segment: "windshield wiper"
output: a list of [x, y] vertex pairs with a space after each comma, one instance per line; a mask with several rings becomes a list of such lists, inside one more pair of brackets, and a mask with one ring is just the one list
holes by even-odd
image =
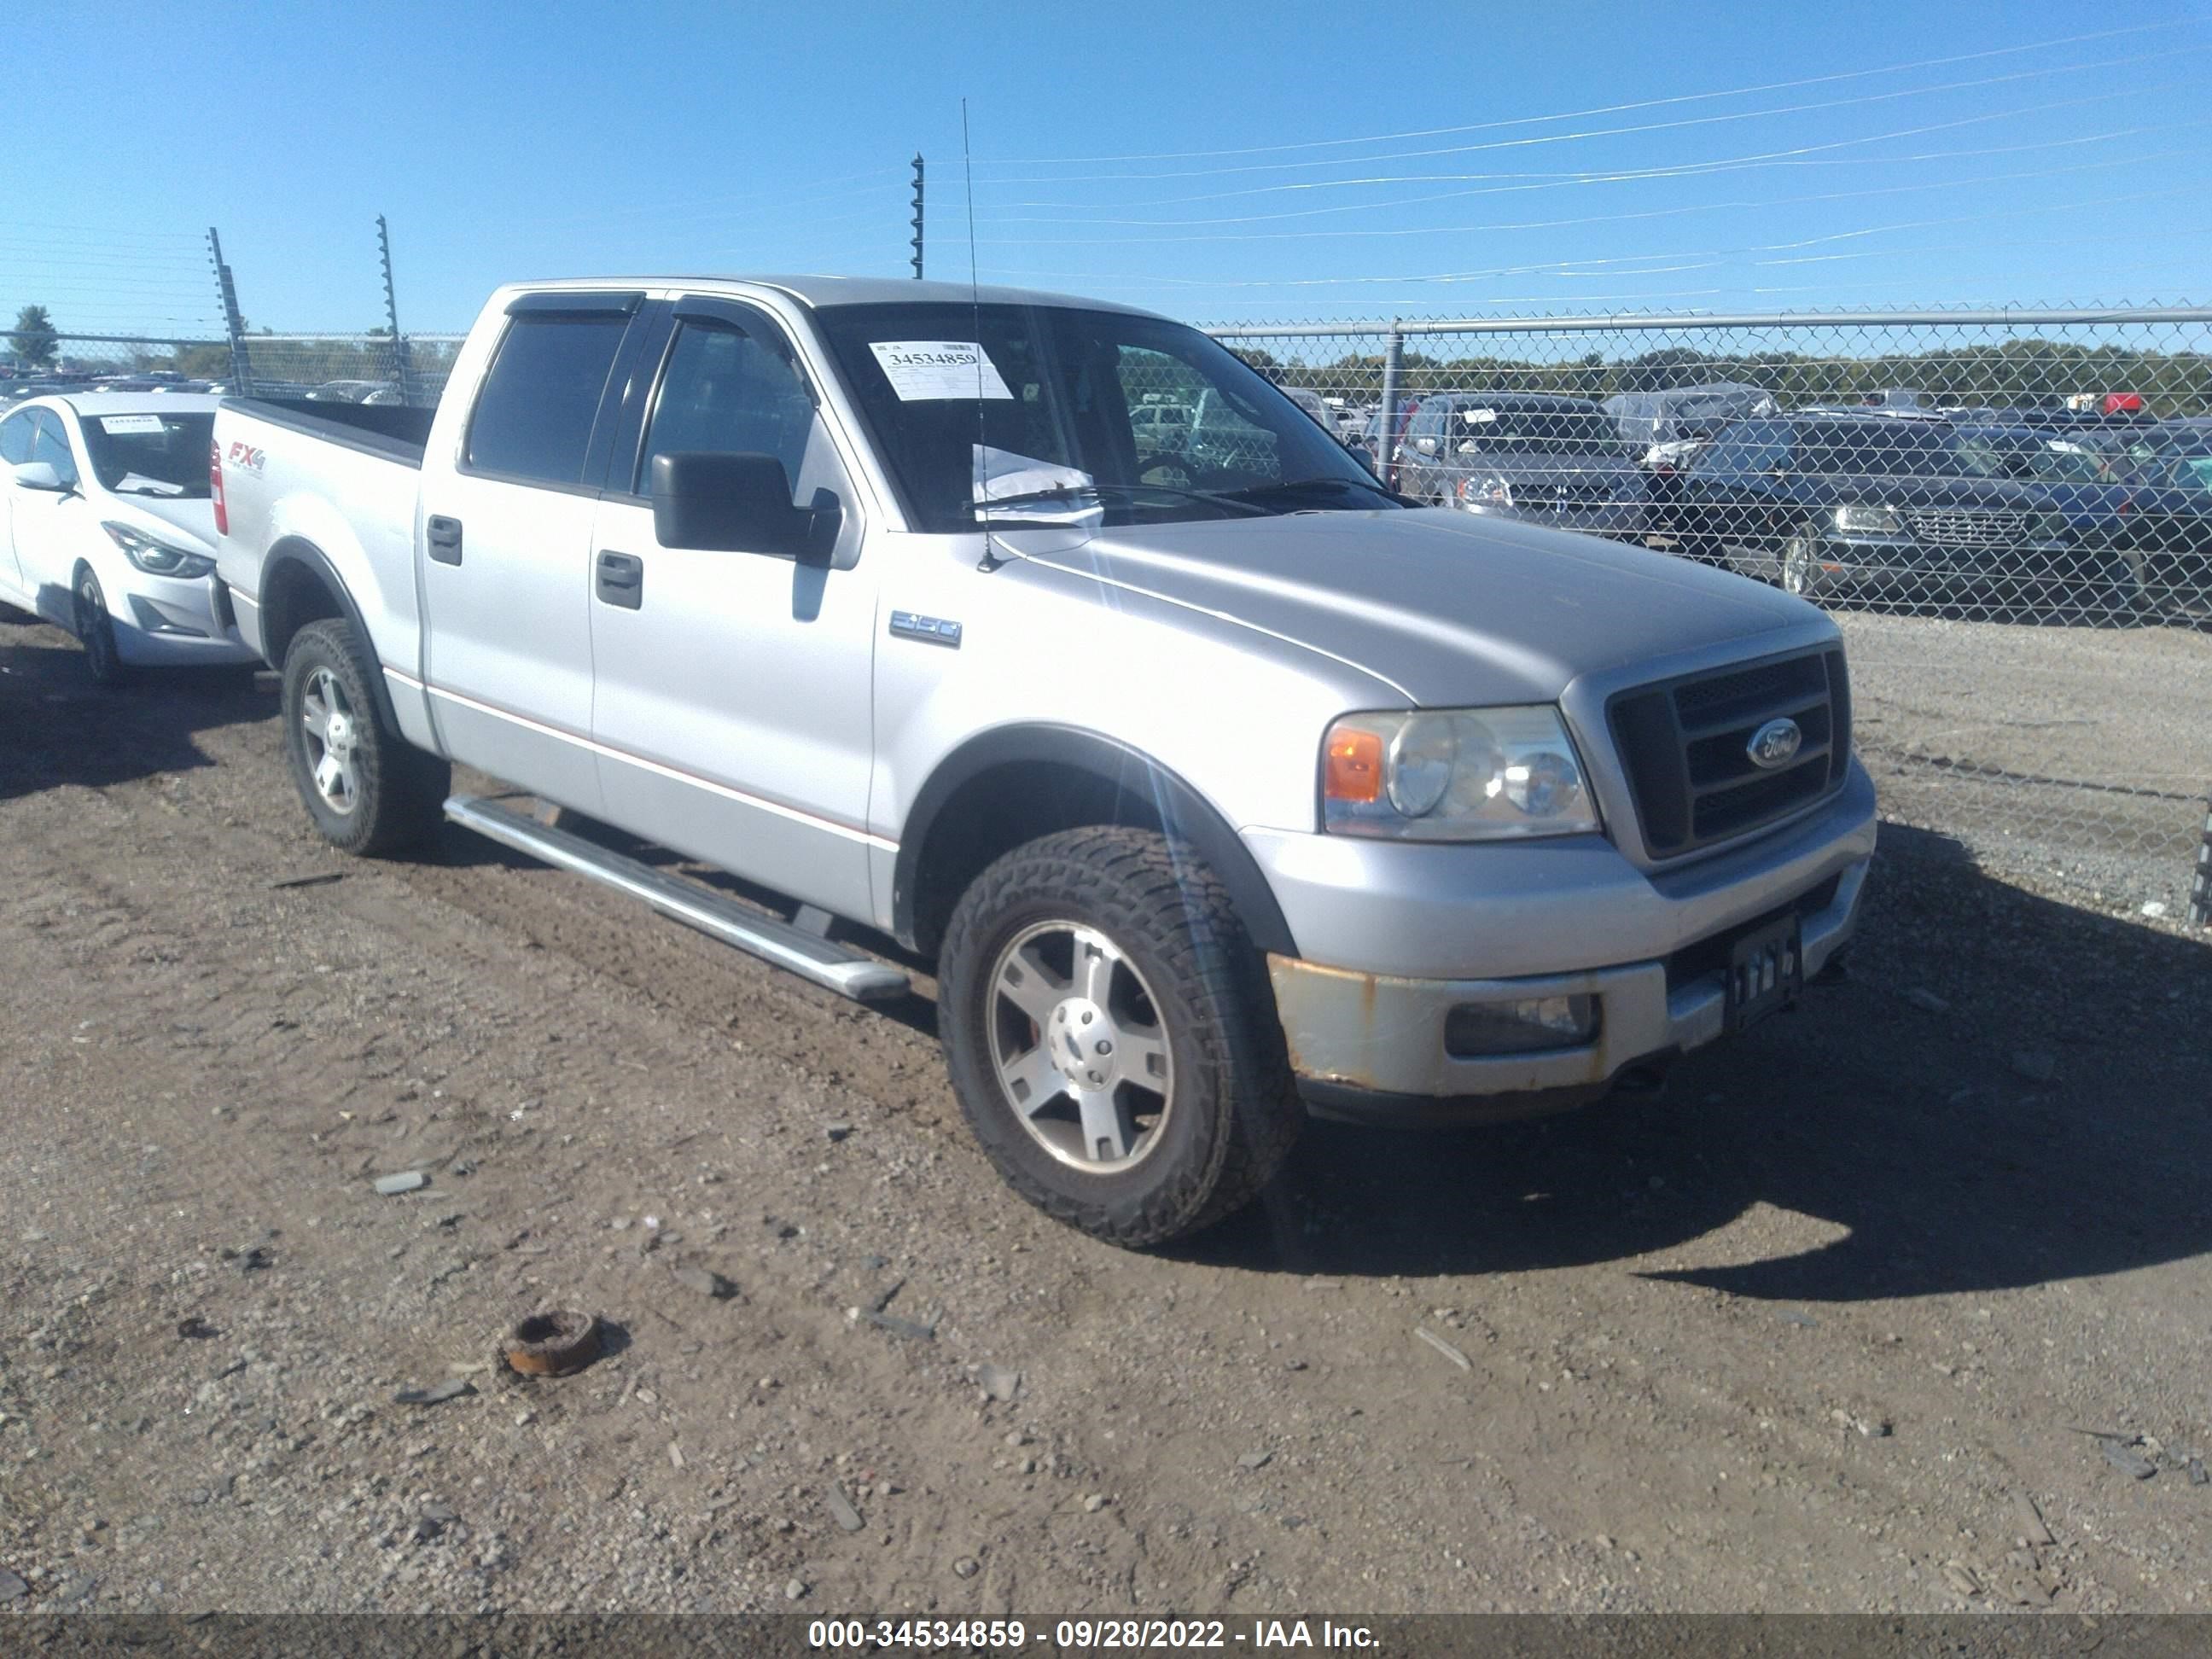
[[146, 495], [164, 499], [180, 497], [186, 493], [185, 487], [179, 485], [158, 487], [142, 485], [117, 485], [112, 493]]
[[1224, 498], [1240, 502], [1273, 495], [1322, 487], [1346, 487], [1362, 489], [1395, 501], [1400, 499], [1395, 493], [1372, 480], [1331, 475], [1322, 475], [1257, 484], [1227, 492]]
[[1219, 507], [1246, 516], [1266, 516], [1266, 509], [1229, 495], [1225, 495], [1154, 483], [1093, 483], [1082, 485], [1066, 485], [994, 498], [974, 504], [987, 514], [994, 508], [1075, 501], [1084, 497], [1105, 495], [1110, 493], [1124, 495], [1146, 493]]

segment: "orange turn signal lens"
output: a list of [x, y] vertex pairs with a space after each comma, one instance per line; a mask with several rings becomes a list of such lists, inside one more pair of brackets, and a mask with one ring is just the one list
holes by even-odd
[[1375, 732], [1341, 726], [1329, 734], [1325, 750], [1323, 787], [1325, 799], [1353, 803], [1373, 803], [1381, 798], [1383, 787], [1383, 745], [1382, 738]]

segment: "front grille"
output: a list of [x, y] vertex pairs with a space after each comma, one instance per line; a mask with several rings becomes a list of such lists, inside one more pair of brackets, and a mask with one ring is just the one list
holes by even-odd
[[[1632, 790], [1646, 848], [1654, 858], [1674, 858], [1750, 832], [1792, 814], [1840, 787], [1848, 769], [1850, 708], [1843, 652], [1832, 649], [1690, 677], [1621, 694], [1610, 703], [1610, 726]], [[1795, 757], [1779, 768], [1764, 768], [1750, 758], [1750, 738], [1770, 721], [1785, 718], [1796, 722], [1802, 738]]]
[[2018, 511], [1961, 510], [1917, 511], [1907, 514], [1907, 524], [1915, 539], [1925, 545], [1946, 547], [2004, 547], [2026, 540], [2030, 515]]

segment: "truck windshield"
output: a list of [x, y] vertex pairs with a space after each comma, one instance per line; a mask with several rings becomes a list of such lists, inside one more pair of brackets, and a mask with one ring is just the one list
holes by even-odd
[[208, 499], [211, 494], [209, 461], [214, 417], [212, 413], [178, 414], [134, 412], [80, 416], [80, 423], [91, 469], [103, 488], [116, 494], [140, 494], [173, 499]]
[[1079, 502], [1107, 526], [1398, 506], [1340, 444], [1266, 379], [1206, 336], [1184, 325], [1140, 315], [1054, 306], [925, 302], [826, 307], [818, 313], [823, 331], [918, 528], [939, 533], [968, 531], [1018, 501]]

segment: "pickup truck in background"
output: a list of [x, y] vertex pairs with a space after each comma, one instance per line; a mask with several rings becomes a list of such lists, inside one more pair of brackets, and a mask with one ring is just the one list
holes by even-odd
[[[288, 762], [313, 825], [340, 849], [390, 854], [454, 822], [605, 884], [846, 996], [904, 995], [909, 959], [932, 965], [950, 1076], [978, 1141], [1024, 1198], [1098, 1237], [1144, 1246], [1199, 1228], [1250, 1197], [1281, 1161], [1307, 1111], [1382, 1122], [1469, 1121], [1559, 1109], [1657, 1075], [1673, 1058], [1791, 1003], [1851, 936], [1875, 842], [1873, 787], [1852, 757], [1844, 653], [1832, 623], [1803, 602], [1728, 573], [1530, 523], [1410, 507], [1278, 390], [1202, 333], [1148, 313], [1053, 295], [906, 282], [809, 279], [571, 281], [500, 289], [461, 349], [438, 409], [228, 400], [213, 434], [221, 568], [244, 637], [281, 672]], [[451, 762], [787, 896], [780, 908], [748, 903], [493, 799], [450, 794]], [[1133, 411], [1164, 403], [1218, 412], [1234, 446], [1140, 442]]]

